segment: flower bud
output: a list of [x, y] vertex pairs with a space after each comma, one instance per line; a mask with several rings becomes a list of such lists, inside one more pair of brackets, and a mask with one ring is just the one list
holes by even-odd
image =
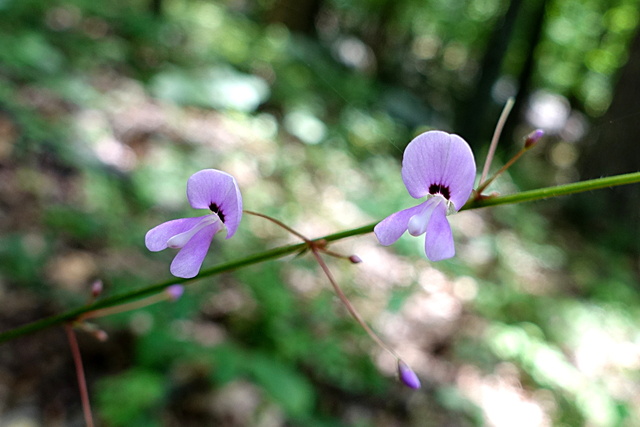
[[533, 147], [544, 135], [544, 131], [540, 129], [537, 129], [530, 133], [526, 138], [524, 146], [526, 150], [527, 149]]
[[184, 292], [184, 288], [182, 285], [176, 284], [177, 285], [172, 285], [166, 288], [165, 291], [171, 301], [176, 301], [181, 297]]
[[96, 298], [102, 293], [103, 289], [103, 283], [102, 281], [98, 279], [92, 284], [91, 293], [93, 298]]
[[348, 258], [350, 262], [354, 264], [361, 263], [362, 261], [362, 260], [359, 256], [355, 255], [352, 255]]
[[412, 369], [402, 360], [398, 359], [398, 375], [400, 380], [408, 387], [414, 389], [419, 389], [421, 386], [420, 380]]
[[92, 334], [98, 341], [103, 342], [107, 341], [109, 337], [108, 338], [108, 334], [103, 330], [99, 329], [92, 331]]

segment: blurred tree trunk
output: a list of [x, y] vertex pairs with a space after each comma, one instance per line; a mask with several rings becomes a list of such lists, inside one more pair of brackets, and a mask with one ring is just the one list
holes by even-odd
[[364, 41], [371, 49], [376, 60], [377, 74], [378, 79], [385, 82], [397, 83], [399, 65], [403, 58], [401, 55], [406, 54], [406, 49], [402, 48], [401, 40], [406, 39], [406, 32], [404, 28], [400, 29], [394, 23], [398, 13], [404, 5], [404, 0], [386, 0], [381, 2], [376, 3], [375, 10], [371, 11], [371, 21], [364, 29], [362, 37]]
[[[503, 18], [497, 22], [487, 44], [486, 50], [480, 68], [480, 75], [475, 86], [461, 102], [460, 112], [457, 116], [456, 131], [467, 139], [473, 141], [488, 140], [491, 135], [491, 131], [497, 119], [490, 121], [491, 126], [487, 125], [489, 116], [487, 112], [491, 111], [492, 101], [491, 91], [494, 84], [500, 75], [502, 64], [510, 42], [520, 8], [523, 0], [511, 0]], [[490, 132], [485, 135], [487, 128]]]
[[151, 2], [149, 6], [149, 8], [153, 15], [158, 17], [161, 16], [162, 12], [162, 0], [151, 0]]
[[510, 116], [513, 119], [508, 121], [503, 133], [506, 138], [512, 138], [516, 125], [522, 122], [526, 109], [526, 103], [532, 92], [532, 80], [535, 70], [536, 50], [542, 39], [546, 12], [547, 0], [540, 0], [535, 4], [529, 4], [530, 9], [524, 11], [527, 18], [528, 30], [528, 35], [527, 39], [529, 44], [526, 53], [526, 57], [518, 77], [518, 88], [516, 94], [514, 108]]
[[[628, 61], [621, 72], [613, 96], [612, 103], [598, 126], [594, 128], [590, 138], [591, 144], [586, 147], [579, 166], [581, 179], [586, 179], [631, 172], [640, 171], [640, 115], [640, 65], [640, 32], [638, 32], [630, 47]], [[594, 224], [606, 230], [612, 224], [628, 226], [630, 230], [631, 244], [635, 251], [640, 252], [640, 185], [634, 184], [615, 188], [587, 195], [590, 204], [597, 206], [588, 212], [593, 218], [588, 218], [590, 226]]]
[[268, 20], [271, 22], [278, 22], [283, 24], [292, 31], [302, 33], [309, 35], [315, 35], [316, 31], [316, 19], [324, 0], [277, 0], [275, 4], [269, 13]]

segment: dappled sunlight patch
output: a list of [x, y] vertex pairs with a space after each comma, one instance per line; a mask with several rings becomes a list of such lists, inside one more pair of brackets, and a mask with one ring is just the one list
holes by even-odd
[[402, 309], [406, 316], [408, 321], [415, 322], [416, 332], [427, 328], [438, 334], [448, 335], [457, 327], [456, 322], [460, 318], [462, 307], [460, 301], [447, 290], [440, 289], [436, 291], [416, 293], [408, 299]]
[[553, 425], [545, 407], [525, 390], [520, 383], [518, 368], [508, 363], [505, 363], [496, 367], [496, 373], [489, 375], [484, 375], [476, 366], [468, 365], [461, 366], [457, 374], [456, 383], [462, 393], [481, 409], [487, 425], [494, 427], [510, 427], [514, 426], [531, 427], [549, 427]]
[[115, 168], [121, 171], [126, 172], [133, 170], [137, 164], [137, 157], [135, 153], [129, 146], [124, 144], [118, 139], [115, 136], [107, 115], [97, 110], [85, 110], [78, 113], [75, 118], [76, 132], [82, 141], [88, 143], [95, 157], [104, 164]]
[[640, 387], [637, 382], [627, 376], [628, 372], [640, 369], [640, 342], [637, 335], [637, 331], [640, 326], [635, 315], [635, 308], [621, 310], [617, 307], [606, 305], [596, 306], [589, 304], [576, 304], [567, 306], [563, 313], [563, 320], [565, 324], [565, 339], [572, 344], [572, 357], [577, 368], [591, 381], [600, 381], [603, 387], [619, 399], [631, 402], [637, 401], [640, 391]]
[[467, 239], [472, 239], [481, 237], [487, 234], [489, 228], [486, 217], [483, 212], [463, 211], [453, 216], [449, 220], [453, 227], [452, 227], [458, 234]]
[[215, 323], [210, 322], [196, 321], [185, 319], [177, 319], [171, 322], [170, 328], [176, 338], [187, 341], [188, 340], [195, 342], [205, 347], [212, 347], [225, 342], [228, 338], [228, 333], [223, 327]]
[[471, 301], [475, 299], [478, 293], [478, 289], [479, 285], [477, 281], [473, 278], [469, 276], [462, 276], [455, 279], [453, 283], [453, 294], [462, 301], [467, 302]]
[[247, 381], [239, 380], [230, 383], [222, 387], [210, 396], [203, 404], [203, 409], [211, 411], [215, 414], [217, 419], [223, 419], [234, 425], [276, 425], [280, 425], [284, 420], [284, 415], [277, 405], [268, 401], [262, 390], [251, 382]]
[[61, 253], [50, 260], [45, 267], [45, 273], [47, 278], [54, 286], [70, 292], [79, 292], [90, 280], [98, 272], [98, 264], [93, 254], [89, 252], [76, 250]]
[[189, 71], [178, 69], [170, 69], [156, 74], [150, 83], [151, 91], [157, 98], [181, 105], [192, 105], [200, 107], [246, 112], [254, 112], [260, 104], [266, 100], [269, 94], [269, 88], [266, 82], [257, 76], [243, 73], [225, 65]]
[[[530, 324], [510, 326], [495, 324], [487, 330], [490, 345], [499, 357], [505, 360], [511, 360], [515, 362], [540, 385], [554, 388], [565, 393], [568, 398], [575, 402], [576, 408], [585, 418], [596, 425], [611, 425], [617, 417], [615, 398], [607, 388], [609, 383], [616, 384], [621, 378], [612, 377], [612, 373], [609, 369], [610, 360], [602, 364], [612, 354], [607, 346], [611, 342], [607, 339], [599, 339], [597, 348], [590, 343], [581, 350], [596, 353], [586, 357], [580, 350], [576, 357], [576, 363], [582, 357], [583, 369], [585, 363], [592, 363], [591, 368], [599, 365], [601, 370], [596, 377], [593, 372], [583, 371], [578, 363], [576, 367], [567, 356], [556, 347], [545, 342], [535, 330], [537, 326]], [[632, 402], [636, 399], [637, 386], [629, 382], [627, 387], [617, 388], [618, 391], [625, 390], [624, 394], [617, 397]], [[598, 337], [589, 334], [578, 339], [593, 339]], [[616, 350], [628, 350], [628, 346], [624, 345]]]
[[[515, 279], [510, 283], [522, 292], [540, 295], [554, 293], [560, 285], [560, 278], [553, 274], [547, 274], [547, 270], [557, 270], [562, 266], [564, 257], [562, 252], [558, 248], [537, 246], [533, 243], [526, 243], [514, 232], [505, 230], [498, 233], [495, 244], [502, 265], [508, 268]], [[541, 254], [548, 255], [542, 259]]]
[[312, 114], [302, 110], [297, 111], [293, 111], [286, 114], [283, 123], [288, 132], [305, 143], [313, 145], [322, 142], [325, 138], [327, 132], [325, 124]]
[[325, 290], [325, 286], [321, 282], [315, 272], [308, 269], [291, 267], [284, 270], [286, 283], [298, 294], [309, 300]]
[[366, 266], [366, 269], [359, 269], [355, 283], [364, 290], [371, 286], [378, 288], [383, 288], [388, 290], [398, 287], [404, 288], [412, 285], [415, 281], [416, 268], [413, 263], [409, 262], [404, 258], [399, 256], [380, 246], [370, 238], [360, 240], [354, 244], [354, 252], [359, 254]]

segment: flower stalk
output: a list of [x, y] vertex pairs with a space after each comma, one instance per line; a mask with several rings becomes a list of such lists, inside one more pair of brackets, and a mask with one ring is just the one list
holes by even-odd
[[499, 140], [501, 134], [507, 119], [515, 103], [515, 99], [511, 96], [507, 101], [502, 111], [492, 137], [489, 149], [485, 162], [481, 176], [480, 181], [480, 186], [483, 183], [489, 171]]
[[[175, 278], [128, 292], [101, 299], [95, 303], [83, 306], [49, 317], [41, 319], [17, 328], [6, 331], [0, 333], [0, 343], [8, 341], [53, 326], [76, 320], [85, 313], [99, 309], [127, 303], [161, 292], [170, 285], [177, 284], [182, 284], [186, 285], [203, 278], [242, 268], [259, 263], [280, 258], [298, 252], [306, 247], [306, 243], [297, 243], [268, 250], [220, 264], [202, 271], [195, 278]], [[625, 174], [521, 192], [515, 194], [479, 199], [471, 199], [459, 210], [468, 210], [500, 205], [520, 203], [579, 193], [610, 187], [640, 183], [640, 172]], [[332, 242], [355, 236], [371, 233], [377, 222], [363, 226], [327, 235], [312, 241], [316, 242], [323, 240], [327, 242]]]
[[[360, 263], [362, 260], [356, 255], [346, 256], [327, 249], [328, 242], [324, 239], [312, 240], [303, 235], [280, 221], [270, 216], [252, 211], [243, 211], [248, 214], [263, 218], [276, 224], [287, 231], [303, 240], [306, 246], [318, 263], [329, 281], [334, 291], [349, 313], [354, 319], [365, 331], [376, 344], [389, 353], [396, 359], [400, 370], [399, 378], [411, 388], [420, 388], [420, 383], [416, 375], [392, 348], [385, 343], [365, 321], [350, 301], [335, 279], [331, 271], [321, 255], [321, 252], [334, 257], [348, 260], [352, 263]], [[413, 379], [407, 381], [408, 376]]]
[[540, 130], [536, 130], [527, 137], [523, 146], [511, 159], [489, 178], [483, 181], [483, 179], [473, 194], [473, 198], [477, 199], [485, 197], [482, 193], [493, 181], [508, 169], [526, 152], [535, 146], [539, 139], [543, 136], [543, 132]]
[[88, 390], [85, 377], [81, 354], [73, 326], [69, 323], [65, 323], [64, 327], [69, 343], [75, 367], [81, 399], [85, 423], [87, 427], [93, 427], [94, 425]]

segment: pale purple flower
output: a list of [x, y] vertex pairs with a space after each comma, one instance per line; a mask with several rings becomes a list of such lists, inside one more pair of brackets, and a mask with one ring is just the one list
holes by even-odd
[[221, 230], [226, 229], [226, 239], [231, 238], [235, 233], [242, 217], [242, 198], [235, 179], [227, 173], [213, 169], [206, 169], [193, 174], [187, 182], [187, 197], [192, 207], [196, 209], [209, 209], [210, 213], [204, 216], [178, 219], [166, 222], [148, 231], [145, 237], [145, 244], [150, 251], [159, 251], [168, 247], [180, 249], [173, 261], [170, 268], [171, 273], [175, 276], [183, 278], [190, 278], [197, 275], [210, 246], [213, 236]]
[[374, 231], [381, 245], [389, 245], [398, 240], [406, 230], [414, 237], [426, 233], [425, 244], [425, 254], [432, 262], [454, 257], [455, 251], [451, 229], [446, 216], [456, 212], [463, 206], [470, 196], [475, 178], [476, 168], [473, 154], [468, 144], [460, 136], [439, 131], [429, 131], [418, 136], [409, 143], [405, 150], [402, 165], [402, 177], [409, 194], [415, 198], [428, 198], [422, 204], [392, 214], [375, 226]]

